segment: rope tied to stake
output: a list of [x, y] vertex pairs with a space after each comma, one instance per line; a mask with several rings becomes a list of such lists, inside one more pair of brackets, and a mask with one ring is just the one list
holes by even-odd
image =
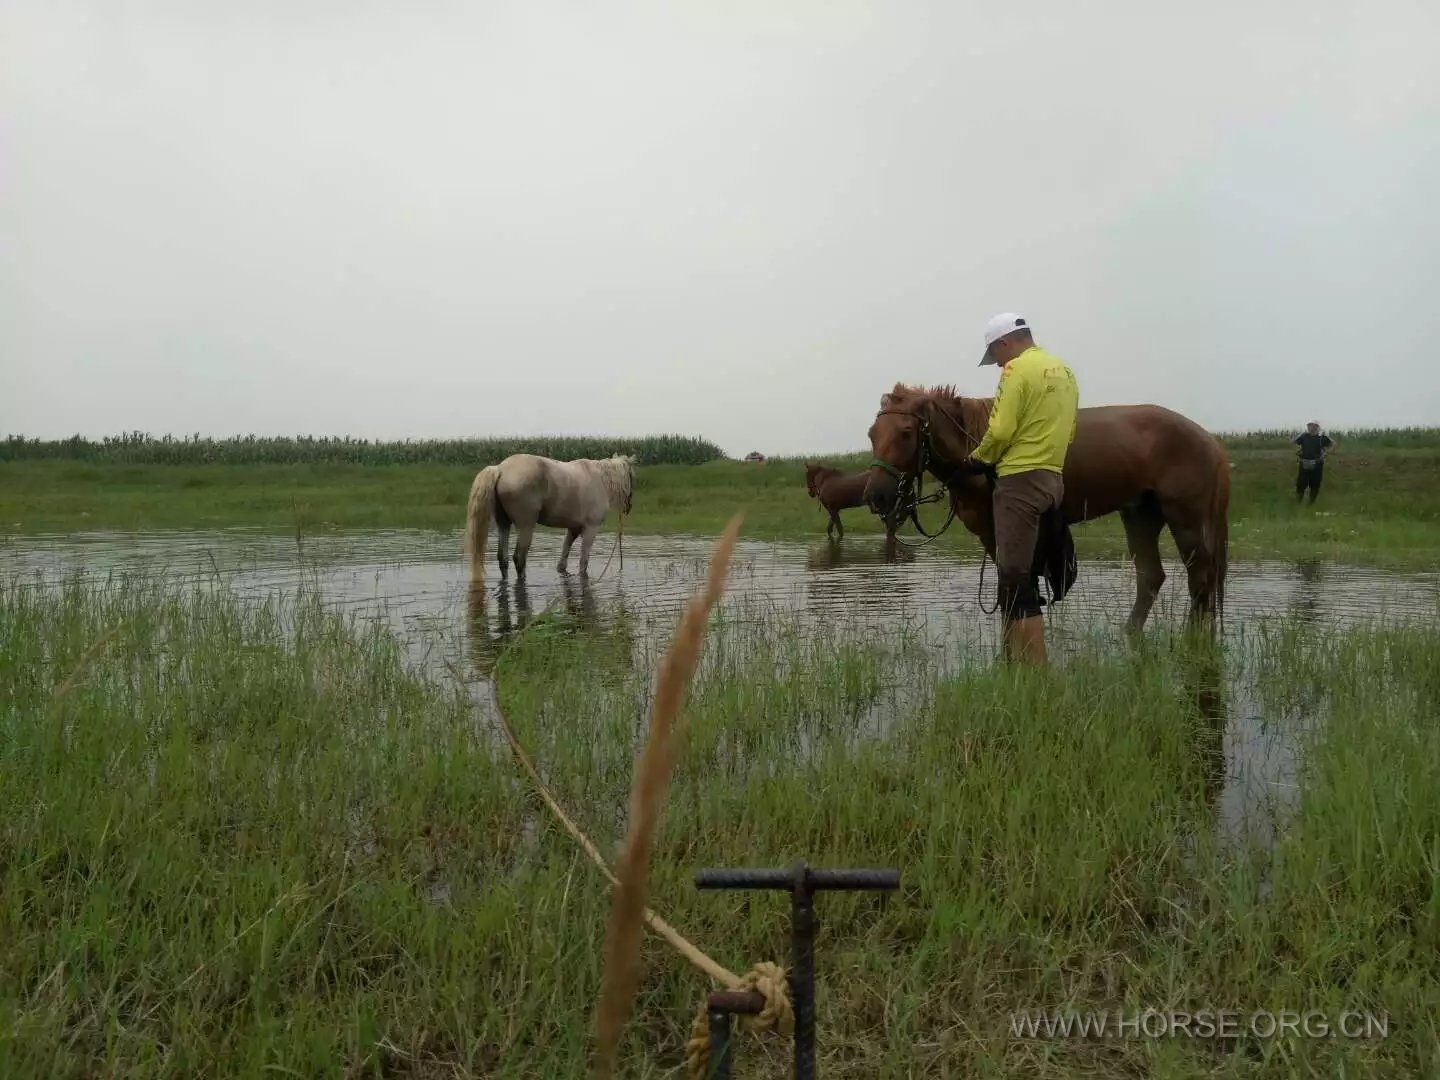
[[[728, 990], [755, 991], [763, 995], [767, 1004], [759, 1014], [742, 1017], [742, 1028], [757, 1033], [773, 1029], [784, 1035], [792, 1034], [794, 1029], [793, 1009], [788, 997], [788, 976], [785, 968], [768, 961], [759, 962], [742, 977], [729, 970], [702, 951], [649, 908], [644, 911], [644, 922], [697, 969]], [[495, 718], [518, 763], [564, 831], [572, 837], [613, 888], [619, 881], [596, 846], [559, 804], [516, 735], [500, 705], [498, 688], [492, 680], [489, 688]], [[703, 1080], [708, 1066], [708, 1012], [703, 1003], [693, 1023], [685, 1054], [691, 1076]]]

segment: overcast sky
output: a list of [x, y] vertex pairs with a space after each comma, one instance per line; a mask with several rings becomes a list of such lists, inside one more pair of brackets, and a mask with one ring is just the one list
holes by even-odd
[[45, 436], [120, 432], [343, 433], [376, 437], [537, 433], [702, 433], [734, 454], [831, 451], [862, 446], [880, 394], [899, 378], [991, 393], [995, 369], [977, 369], [982, 323], [997, 310], [1019, 309], [1079, 375], [1083, 404], [1158, 401], [1215, 428], [1440, 424], [1440, 8], [1434, 0], [1217, 0], [1206, 4], [1017, 2], [469, 2], [0, 0], [0, 431]]

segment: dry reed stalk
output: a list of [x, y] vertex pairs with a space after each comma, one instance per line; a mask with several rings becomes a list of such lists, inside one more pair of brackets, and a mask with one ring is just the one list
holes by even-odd
[[604, 973], [596, 1017], [596, 1076], [612, 1076], [618, 1043], [631, 1010], [639, 981], [639, 949], [642, 923], [648, 895], [648, 868], [655, 834], [662, 814], [669, 780], [678, 751], [678, 718], [683, 695], [697, 667], [710, 612], [721, 597], [742, 519], [739, 514], [730, 521], [714, 548], [704, 589], [687, 604], [669, 648], [661, 661], [646, 742], [636, 762], [630, 802], [628, 831], [616, 869], [617, 878], [606, 933]]

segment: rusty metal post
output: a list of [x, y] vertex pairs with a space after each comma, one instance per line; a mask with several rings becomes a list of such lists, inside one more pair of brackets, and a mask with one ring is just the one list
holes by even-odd
[[707, 1072], [708, 1080], [731, 1080], [730, 1042], [730, 1014], [712, 1006], [708, 1009], [709, 1039], [709, 1063]]
[[[815, 870], [800, 861], [789, 869], [734, 870], [707, 869], [696, 871], [695, 884], [700, 889], [773, 889], [790, 891], [792, 900], [792, 964], [787, 976], [795, 1019], [794, 1048], [795, 1080], [815, 1080], [815, 983], [814, 938], [816, 927], [814, 892], [825, 890], [894, 890], [899, 886], [899, 871], [875, 869], [841, 870]], [[709, 1000], [713, 1016], [715, 999], [722, 995], [712, 994]]]
[[794, 1067], [796, 1080], [811, 1080], [815, 1074], [815, 995], [814, 940], [816, 923], [809, 868], [801, 860], [792, 868], [792, 966], [788, 977], [795, 1019], [794, 1042]]

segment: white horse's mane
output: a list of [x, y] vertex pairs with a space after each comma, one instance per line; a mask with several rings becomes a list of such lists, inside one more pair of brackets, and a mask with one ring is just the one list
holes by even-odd
[[588, 463], [592, 465], [613, 498], [622, 498], [630, 493], [633, 482], [633, 473], [634, 457], [618, 454], [606, 459], [593, 460]]

